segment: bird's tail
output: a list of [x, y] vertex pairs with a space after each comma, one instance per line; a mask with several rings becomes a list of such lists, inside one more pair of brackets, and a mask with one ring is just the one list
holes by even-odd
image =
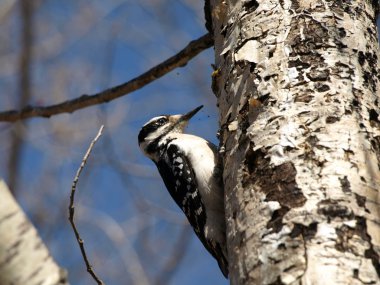
[[228, 278], [229, 273], [228, 262], [225, 256], [223, 254], [219, 259], [218, 257], [218, 262], [219, 268], [220, 268], [222, 272], [225, 277], [225, 278], [229, 279]]

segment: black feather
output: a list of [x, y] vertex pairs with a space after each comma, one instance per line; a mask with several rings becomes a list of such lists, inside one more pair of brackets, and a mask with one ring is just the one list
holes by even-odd
[[158, 120], [153, 121], [146, 125], [142, 127], [142, 128], [140, 131], [138, 136], [138, 140], [139, 144], [150, 134], [156, 130], [163, 125], [169, 122], [168, 121], [167, 115], [162, 115], [162, 116], [157, 119]]
[[[189, 222], [193, 227], [197, 235], [202, 234], [206, 223], [206, 212], [197, 187], [195, 174], [186, 157], [178, 148], [175, 144], [171, 144], [168, 148], [166, 152], [163, 153], [164, 158], [161, 158], [158, 163], [156, 163], [161, 176], [170, 194], [176, 203], [182, 210], [185, 214]], [[193, 213], [193, 211], [200, 209], [198, 214]]]
[[207, 216], [206, 210], [196, 183], [196, 175], [184, 153], [174, 144], [169, 144], [167, 150], [162, 152], [162, 156], [156, 163], [157, 167], [167, 189], [176, 203], [182, 210], [186, 216], [194, 231], [204, 246], [217, 261], [220, 268], [226, 279], [228, 275], [228, 262], [219, 244], [212, 240], [207, 240], [204, 235]]

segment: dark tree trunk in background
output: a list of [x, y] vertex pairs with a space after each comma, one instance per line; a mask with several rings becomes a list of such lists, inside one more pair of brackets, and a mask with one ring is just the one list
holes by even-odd
[[268, 0], [254, 1], [223, 1], [211, 0], [211, 8], [215, 45], [216, 70], [213, 75], [213, 89], [217, 96], [221, 114], [221, 152], [224, 159], [224, 174], [231, 284], [380, 284], [380, 207], [380, 116], [379, 51], [376, 26], [377, 1]]

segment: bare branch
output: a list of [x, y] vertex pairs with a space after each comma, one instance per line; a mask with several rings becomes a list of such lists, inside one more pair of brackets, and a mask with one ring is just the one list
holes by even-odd
[[69, 212], [69, 220], [75, 234], [77, 240], [84, 260], [88, 271], [95, 281], [100, 285], [104, 285], [103, 281], [96, 275], [87, 257], [86, 252], [84, 246], [84, 242], [79, 233], [76, 227], [74, 220], [74, 198], [77, 184], [80, 175], [95, 144], [101, 135], [104, 127], [103, 124], [99, 129], [98, 133], [91, 143], [84, 157], [73, 181], [71, 191], [70, 197]]
[[19, 111], [15, 110], [0, 112], [0, 121], [12, 122], [33, 117], [48, 117], [63, 113], [71, 113], [79, 109], [85, 108], [94, 105], [105, 103], [128, 94], [139, 89], [161, 77], [178, 67], [183, 67], [194, 57], [202, 51], [212, 46], [213, 44], [213, 38], [209, 33], [193, 41], [192, 41], [183, 49], [180, 52], [135, 78], [127, 82], [93, 95], [83, 95], [77, 98], [53, 105], [44, 107], [28, 106]]

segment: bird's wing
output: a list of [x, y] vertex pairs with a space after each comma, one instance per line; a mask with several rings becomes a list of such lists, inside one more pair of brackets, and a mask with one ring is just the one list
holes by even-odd
[[179, 207], [180, 207], [185, 214], [189, 222], [192, 226], [195, 232], [203, 243], [203, 234], [206, 221], [206, 211], [196, 183], [196, 177], [194, 172], [186, 157], [175, 144], [170, 144], [166, 153], [167, 157], [156, 163], [161, 176], [170, 194]]
[[170, 194], [176, 203], [183, 211], [198, 237], [204, 246], [217, 261], [219, 266], [225, 277], [228, 277], [228, 262], [222, 248], [215, 240], [206, 238], [205, 234], [205, 230], [207, 215], [203, 201], [196, 183], [196, 175], [184, 153], [174, 144], [170, 144], [167, 150], [165, 158], [156, 163], [161, 176]]

